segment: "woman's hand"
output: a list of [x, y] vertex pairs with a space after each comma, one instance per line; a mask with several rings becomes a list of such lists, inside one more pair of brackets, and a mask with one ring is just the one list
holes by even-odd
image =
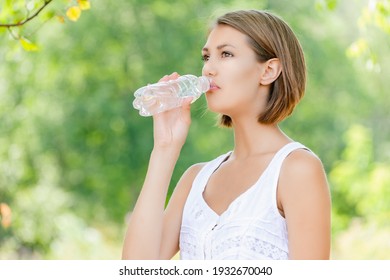
[[[154, 148], [168, 148], [181, 149], [185, 142], [191, 122], [190, 105], [193, 98], [192, 97], [188, 98], [185, 98], [181, 107], [176, 108], [157, 114], [153, 116], [154, 130]], [[159, 82], [164, 81], [173, 80], [177, 79], [180, 75], [176, 72], [169, 75], [164, 76]]]

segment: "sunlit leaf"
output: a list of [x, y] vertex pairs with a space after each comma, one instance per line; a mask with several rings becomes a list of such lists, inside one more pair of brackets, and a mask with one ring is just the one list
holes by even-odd
[[64, 23], [65, 22], [65, 18], [62, 16], [58, 15], [57, 18], [57, 19], [60, 23]]
[[78, 0], [78, 3], [81, 10], [89, 10], [91, 7], [90, 2], [87, 0]]
[[362, 38], [360, 38], [360, 39], [353, 43], [347, 50], [347, 56], [351, 58], [359, 57], [360, 56], [365, 52], [368, 50], [368, 45], [366, 40]]
[[319, 11], [323, 11], [324, 9], [324, 2], [321, 0], [316, 0], [314, 5], [316, 10]]
[[330, 11], [334, 11], [337, 6], [337, 0], [327, 0], [326, 3], [327, 1], [326, 5], [327, 3], [327, 7]]
[[384, 16], [383, 14], [377, 13], [375, 17], [375, 22], [377, 26], [387, 33], [390, 33], [390, 17], [388, 16]]
[[77, 21], [79, 18], [81, 14], [81, 10], [79, 6], [73, 6], [69, 8], [68, 9], [66, 13], [66, 14], [69, 19], [73, 21]]
[[327, 10], [332, 11], [334, 11], [336, 9], [337, 5], [337, 0], [318, 0], [315, 2], [315, 6], [316, 10], [321, 11]]
[[41, 18], [44, 21], [49, 20], [56, 16], [56, 12], [53, 10], [48, 10], [44, 12], [43, 11]]
[[32, 11], [36, 8], [37, 8], [38, 4], [38, 2], [37, 2], [29, 1], [31, 2], [27, 2], [25, 6], [27, 10]]
[[27, 39], [23, 37], [21, 38], [19, 39], [21, 40], [19, 40], [23, 48], [27, 51], [38, 51], [39, 49], [39, 47], [38, 46]]

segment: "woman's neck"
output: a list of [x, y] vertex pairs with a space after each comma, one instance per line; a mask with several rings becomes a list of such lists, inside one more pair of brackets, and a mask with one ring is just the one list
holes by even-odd
[[257, 121], [253, 122], [246, 121], [246, 122], [233, 122], [234, 138], [234, 154], [233, 152], [235, 158], [245, 158], [253, 155], [274, 152], [278, 151], [282, 147], [293, 140], [291, 139], [281, 131], [277, 124], [267, 125], [258, 123]]

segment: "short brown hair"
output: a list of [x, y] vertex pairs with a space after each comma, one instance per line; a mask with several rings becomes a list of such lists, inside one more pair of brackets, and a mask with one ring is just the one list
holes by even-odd
[[[272, 84], [268, 102], [265, 111], [258, 116], [258, 122], [265, 124], [271, 124], [279, 122], [283, 120], [290, 115], [295, 107], [304, 95], [306, 82], [306, 69], [304, 56], [302, 48], [297, 38], [292, 30], [287, 23], [277, 16], [265, 11], [253, 10], [242, 10], [227, 13], [216, 20], [216, 25], [228, 25], [248, 36], [248, 41], [250, 46], [256, 54], [259, 62], [265, 62], [270, 59], [277, 58], [281, 61], [282, 71], [278, 78]], [[221, 125], [229, 127], [233, 124], [230, 116], [222, 115], [220, 122]]]

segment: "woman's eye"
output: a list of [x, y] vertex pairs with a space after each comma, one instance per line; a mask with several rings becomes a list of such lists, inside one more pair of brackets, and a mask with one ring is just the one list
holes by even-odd
[[209, 60], [209, 55], [202, 55], [201, 59], [205, 62]]
[[[221, 54], [222, 59], [223, 58], [228, 57], [233, 57], [233, 54], [229, 52], [225, 51], [224, 50]], [[203, 54], [201, 58], [202, 60], [202, 61], [206, 62], [210, 59], [210, 55], [206, 54], [204, 54], [204, 56]]]
[[223, 53], [222, 51], [222, 57], [233, 57], [233, 54], [229, 52], [224, 51]]

